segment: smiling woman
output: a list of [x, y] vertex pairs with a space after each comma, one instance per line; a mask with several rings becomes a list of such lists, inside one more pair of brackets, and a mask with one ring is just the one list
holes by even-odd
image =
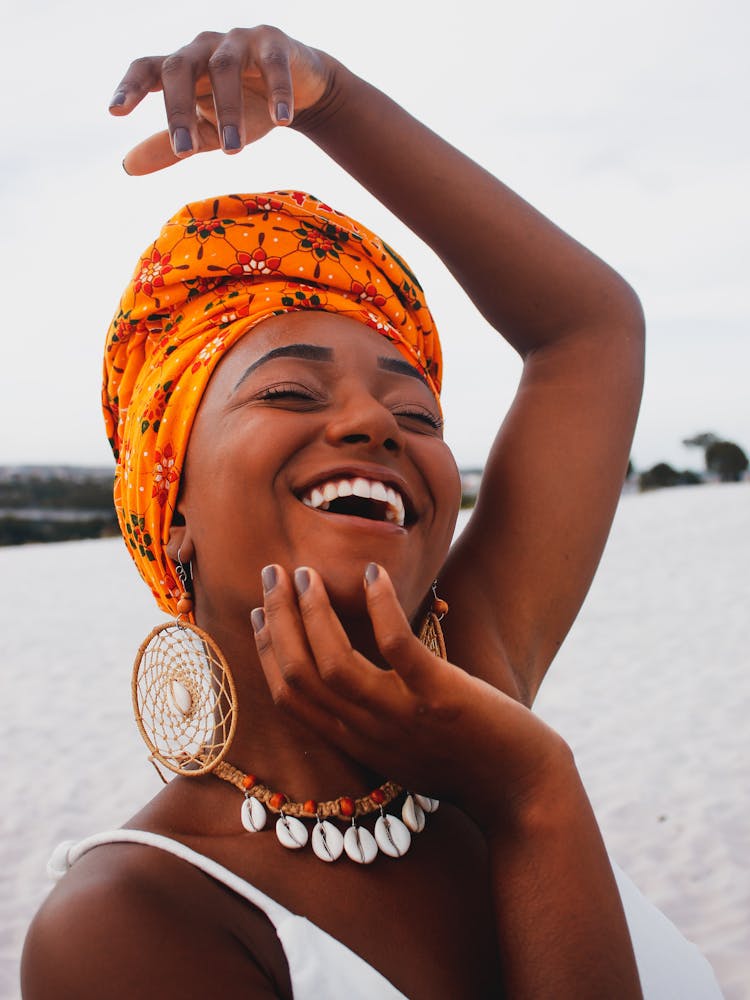
[[[140, 649], [133, 688], [136, 712], [153, 757], [179, 775], [123, 827], [59, 849], [51, 865], [62, 878], [30, 928], [22, 981], [27, 1000], [144, 996], [469, 998], [718, 996], [701, 959], [610, 865], [569, 748], [528, 708], [588, 589], [609, 530], [625, 469], [642, 385], [643, 323], [636, 295], [615, 273], [501, 184], [335, 60], [266, 26], [200, 36], [170, 56], [136, 59], [113, 96], [113, 114], [130, 114], [149, 91], [163, 90], [169, 129], [140, 143], [124, 160], [129, 173], [149, 173], [206, 150], [236, 153], [275, 127], [295, 127], [335, 159], [437, 251], [478, 307], [524, 358], [522, 381], [491, 453], [476, 510], [456, 545], [450, 546], [461, 494], [455, 463], [442, 437], [440, 343], [421, 288], [407, 264], [376, 235], [329, 205], [300, 191], [226, 196], [185, 206], [142, 255], [108, 333], [103, 407], [117, 463], [115, 495], [123, 536], [155, 599], [179, 621], [153, 633]], [[266, 831], [269, 811], [276, 816], [276, 837]], [[157, 691], [143, 680], [155, 664]]]

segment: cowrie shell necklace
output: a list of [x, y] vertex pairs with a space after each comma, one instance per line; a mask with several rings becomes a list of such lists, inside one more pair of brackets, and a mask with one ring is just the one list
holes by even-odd
[[[421, 832], [425, 825], [425, 814], [437, 811], [439, 800], [408, 791], [401, 809], [401, 818], [385, 812], [385, 807], [403, 793], [402, 787], [389, 780], [366, 795], [356, 799], [346, 796], [320, 803], [310, 799], [302, 803], [290, 801], [283, 793], [273, 791], [258, 781], [255, 775], [245, 773], [222, 760], [213, 770], [213, 774], [237, 787], [244, 795], [240, 816], [243, 828], [249, 833], [257, 833], [266, 827], [269, 811], [277, 815], [275, 827], [277, 840], [290, 851], [302, 848], [311, 840], [313, 851], [321, 861], [334, 862], [345, 853], [355, 863], [369, 864], [381, 853], [393, 858], [402, 857], [410, 848], [413, 834]], [[375, 824], [374, 834], [357, 823], [358, 818], [380, 811], [380, 815]], [[332, 818], [350, 823], [344, 833], [333, 823]], [[311, 837], [305, 819], [314, 823]]]

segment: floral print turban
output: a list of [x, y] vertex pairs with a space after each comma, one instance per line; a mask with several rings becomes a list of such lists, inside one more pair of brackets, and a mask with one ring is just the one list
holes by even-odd
[[248, 331], [263, 320], [289, 311], [324, 310], [352, 317], [384, 335], [423, 376], [438, 399], [441, 379], [441, 354], [438, 336], [420, 286], [405, 262], [370, 230], [310, 195], [295, 190], [251, 195], [230, 195], [187, 205], [171, 218], [140, 259], [107, 334], [104, 365], [103, 407], [107, 432], [116, 460], [114, 495], [120, 527], [138, 569], [163, 610], [174, 615], [180, 592], [175, 566], [165, 553], [192, 423], [211, 373], [226, 351]]

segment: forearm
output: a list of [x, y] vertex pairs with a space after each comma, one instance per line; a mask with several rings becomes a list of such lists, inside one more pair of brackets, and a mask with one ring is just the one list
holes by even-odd
[[639, 312], [633, 291], [611, 269], [481, 167], [438, 136], [381, 92], [334, 62], [328, 94], [312, 113], [302, 113], [295, 124], [401, 219], [438, 254], [480, 310], [523, 356], [574, 331], [638, 320]]
[[615, 880], [589, 802], [573, 764], [563, 769], [546, 801], [537, 799], [525, 812], [523, 820], [510, 835], [507, 830], [488, 838], [498, 936], [506, 995], [517, 1000], [552, 998], [556, 1000], [601, 1000], [602, 996], [626, 1000], [642, 998], [632, 946]]

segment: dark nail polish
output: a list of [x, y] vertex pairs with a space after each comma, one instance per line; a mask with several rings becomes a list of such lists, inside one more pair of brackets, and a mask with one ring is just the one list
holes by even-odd
[[261, 631], [265, 625], [265, 611], [261, 608], [256, 608], [251, 611], [251, 622], [254, 632], [257, 633]]
[[295, 587], [299, 596], [302, 596], [308, 588], [310, 583], [310, 576], [308, 570], [305, 568], [297, 568], [294, 573], [294, 581]]
[[116, 92], [110, 100], [109, 107], [116, 107], [121, 106], [125, 103], [127, 95], [125, 91], [120, 90]]
[[285, 102], [279, 102], [276, 106], [276, 116], [277, 122], [285, 121], [289, 121], [290, 118], [289, 107]]
[[264, 593], [269, 593], [275, 586], [277, 582], [277, 573], [275, 565], [269, 565], [264, 567], [261, 574]]
[[131, 176], [130, 173], [125, 165], [125, 160], [123, 160], [122, 163], [122, 168], [125, 173], [129, 176]]
[[374, 583], [378, 579], [379, 573], [379, 568], [377, 564], [370, 562], [366, 568], [365, 573], [365, 580], [368, 585]]
[[180, 127], [174, 130], [173, 139], [173, 145], [175, 153], [179, 154], [191, 151], [193, 147], [189, 129]]
[[225, 150], [238, 150], [241, 146], [240, 136], [237, 127], [233, 125], [225, 125], [222, 132], [223, 144]]

